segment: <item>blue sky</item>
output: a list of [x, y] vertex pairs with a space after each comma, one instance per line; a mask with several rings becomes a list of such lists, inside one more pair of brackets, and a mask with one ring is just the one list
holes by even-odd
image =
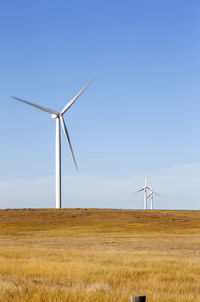
[[145, 173], [148, 174], [154, 188], [168, 197], [157, 201], [157, 208], [184, 208], [199, 209], [200, 199], [200, 143], [199, 135], [200, 123], [199, 117], [200, 109], [200, 19], [200, 1], [86, 1], [0, 1], [0, 30], [1, 34], [0, 79], [1, 86], [0, 93], [1, 112], [0, 129], [1, 145], [0, 168], [0, 207], [54, 207], [54, 159], [55, 121], [47, 114], [13, 100], [9, 96], [15, 95], [57, 110], [62, 109], [70, 98], [74, 96], [90, 78], [95, 77], [95, 81], [68, 111], [65, 116], [79, 168], [78, 172], [75, 171], [71, 157], [63, 135], [62, 143], [63, 206], [93, 207], [142, 208], [142, 196], [131, 195], [143, 182]]

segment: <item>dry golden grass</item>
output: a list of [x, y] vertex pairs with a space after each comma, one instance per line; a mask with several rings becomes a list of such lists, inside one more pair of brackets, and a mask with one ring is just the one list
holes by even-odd
[[200, 211], [158, 211], [79, 209], [74, 209], [48, 210], [0, 210], [0, 302], [35, 302], [39, 301], [52, 302], [61, 301], [80, 302], [125, 302], [130, 301], [130, 296], [134, 294], [146, 294], [148, 302], [200, 302]]

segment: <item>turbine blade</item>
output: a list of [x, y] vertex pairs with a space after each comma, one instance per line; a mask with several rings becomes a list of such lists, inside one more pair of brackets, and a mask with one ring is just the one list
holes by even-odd
[[152, 191], [152, 194], [155, 195], [160, 198], [163, 197], [167, 197], [167, 196], [156, 192]]
[[136, 193], [143, 191], [145, 188], [143, 188], [135, 192]]
[[36, 108], [41, 110], [52, 114], [59, 115], [59, 114], [58, 112], [46, 107], [35, 104], [25, 100], [19, 98], [14, 96], [12, 96], [12, 98], [24, 103], [25, 103], [34, 107], [36, 107]]
[[94, 79], [91, 79], [76, 95], [71, 99], [63, 109], [60, 114], [63, 115], [72, 105], [76, 100], [83, 92], [91, 83]]
[[153, 193], [150, 193], [147, 197], [147, 199], [153, 195]]
[[65, 136], [70, 148], [74, 163], [77, 170], [78, 170], [77, 164], [75, 158], [72, 147], [68, 132], [63, 118], [64, 117], [60, 116], [61, 122]]
[[147, 178], [145, 174], [145, 188], [147, 185]]
[[153, 194], [154, 194], [158, 197], [167, 197], [164, 195], [159, 193], [153, 192]]

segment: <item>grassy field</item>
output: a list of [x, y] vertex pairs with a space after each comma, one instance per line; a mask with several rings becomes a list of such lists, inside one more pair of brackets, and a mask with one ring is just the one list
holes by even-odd
[[89, 209], [35, 210], [27, 210], [0, 210], [0, 301], [25, 302], [51, 301], [96, 302], [125, 302], [130, 301], [130, 296], [136, 294], [146, 294], [148, 302], [200, 302], [200, 211], [116, 210]]

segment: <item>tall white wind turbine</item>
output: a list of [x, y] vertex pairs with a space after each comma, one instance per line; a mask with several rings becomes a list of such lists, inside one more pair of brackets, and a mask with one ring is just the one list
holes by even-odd
[[149, 189], [150, 191], [150, 189], [147, 185], [147, 179], [145, 176], [145, 183], [143, 188], [135, 192], [137, 193], [143, 191], [144, 191], [144, 209], [147, 209], [147, 193]]
[[35, 104], [20, 98], [13, 96], [11, 97], [19, 101], [27, 104], [49, 113], [52, 114], [52, 118], [56, 118], [56, 161], [56, 172], [55, 170], [56, 178], [56, 208], [61, 208], [61, 140], [60, 129], [60, 125], [61, 123], [64, 133], [65, 137], [69, 145], [69, 146], [73, 159], [76, 168], [77, 170], [77, 165], [74, 154], [69, 136], [63, 117], [64, 114], [72, 105], [83, 92], [91, 83], [93, 80], [92, 78], [74, 97], [70, 100], [62, 110], [61, 112], [58, 112], [49, 108]]

